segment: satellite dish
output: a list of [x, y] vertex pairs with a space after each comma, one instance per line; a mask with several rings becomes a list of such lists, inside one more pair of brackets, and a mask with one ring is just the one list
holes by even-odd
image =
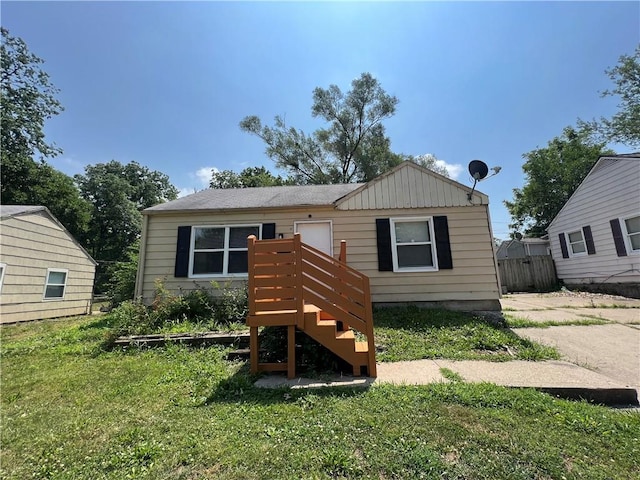
[[472, 160], [469, 164], [468, 169], [471, 176], [477, 181], [484, 179], [487, 175], [489, 170], [486, 164], [480, 160]]
[[522, 234], [519, 232], [515, 232], [514, 237], [515, 235], [515, 239], [519, 241], [520, 240], [523, 238]]

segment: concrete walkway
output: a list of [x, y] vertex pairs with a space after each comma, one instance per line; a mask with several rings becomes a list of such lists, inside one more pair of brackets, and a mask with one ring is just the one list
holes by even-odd
[[[513, 329], [519, 336], [556, 347], [564, 358], [560, 361], [529, 362], [525, 361], [496, 362], [478, 361], [422, 360], [378, 364], [378, 378], [337, 377], [322, 381], [301, 378], [290, 380], [276, 375], [264, 376], [256, 382], [256, 386], [270, 388], [288, 386], [292, 388], [307, 388], [327, 386], [369, 386], [375, 383], [424, 384], [449, 381], [443, 373], [453, 372], [468, 382], [487, 382], [509, 387], [531, 387], [566, 398], [582, 398], [608, 405], [638, 405], [638, 395], [640, 391], [640, 300], [594, 294], [560, 292], [549, 294], [514, 294], [505, 296], [501, 301], [506, 318], [522, 318], [538, 323], [552, 322], [566, 325], [541, 328], [534, 327]], [[585, 320], [603, 322], [598, 325], [574, 325]]]

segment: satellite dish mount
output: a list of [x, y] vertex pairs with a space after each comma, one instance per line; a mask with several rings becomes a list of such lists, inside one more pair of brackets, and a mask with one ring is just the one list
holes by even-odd
[[487, 176], [488, 172], [488, 167], [485, 163], [480, 160], [472, 160], [469, 164], [468, 169], [470, 174], [474, 180], [472, 191], [468, 195], [468, 201], [471, 202], [472, 196], [475, 190], [478, 181], [482, 180]]
[[473, 160], [469, 163], [468, 170], [471, 176], [475, 180], [471, 192], [467, 196], [469, 202], [472, 202], [472, 197], [476, 186], [478, 182], [486, 178], [489, 178], [499, 173], [502, 168], [498, 166], [490, 168], [494, 173], [488, 176], [489, 170], [488, 166], [480, 160]]

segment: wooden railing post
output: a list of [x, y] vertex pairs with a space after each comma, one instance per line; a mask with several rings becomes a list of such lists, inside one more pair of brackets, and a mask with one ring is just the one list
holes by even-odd
[[368, 276], [363, 276], [365, 298], [366, 320], [366, 334], [368, 345], [368, 376], [373, 377], [377, 377], [377, 370], [375, 356], [374, 327], [373, 323], [372, 302], [370, 292], [370, 282]]
[[303, 274], [302, 251], [301, 233], [295, 233], [294, 238], [295, 266], [296, 303], [297, 315], [297, 327], [302, 330], [304, 329], [304, 315]]
[[347, 242], [345, 240], [341, 240], [340, 245], [340, 249], [339, 258], [338, 256], [339, 261], [346, 265], [347, 262], [347, 255], [346, 246]]

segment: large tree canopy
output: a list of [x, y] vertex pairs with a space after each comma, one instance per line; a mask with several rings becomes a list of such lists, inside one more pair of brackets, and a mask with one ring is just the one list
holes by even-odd
[[231, 170], [212, 171], [212, 177], [210, 183], [210, 188], [218, 189], [241, 188], [277, 186], [288, 185], [294, 183], [290, 180], [284, 179], [279, 175], [275, 176], [264, 167], [248, 167], [237, 173]]
[[600, 94], [604, 97], [619, 97], [618, 111], [609, 118], [601, 118], [600, 121], [580, 122], [581, 126], [590, 128], [601, 141], [620, 143], [634, 147], [640, 147], [640, 44], [633, 54], [621, 56], [616, 66], [605, 71], [615, 85], [613, 89], [604, 91]]
[[72, 178], [56, 170], [44, 162], [44, 158], [54, 156], [61, 152], [61, 148], [46, 142], [43, 130], [45, 121], [64, 110], [55, 96], [59, 91], [50, 83], [48, 74], [41, 69], [44, 60], [31, 53], [22, 39], [11, 36], [6, 28], [0, 28], [2, 34], [0, 82], [1, 95], [0, 100], [0, 135], [1, 139], [0, 154], [0, 200], [2, 204], [19, 204], [44, 205], [59, 219], [75, 238], [82, 242], [85, 237], [89, 215], [89, 206], [80, 196]]
[[11, 36], [6, 28], [1, 28], [2, 37], [0, 78], [1, 82], [1, 150], [2, 162], [19, 157], [50, 157], [62, 152], [59, 148], [45, 141], [43, 129], [45, 120], [61, 112], [63, 108], [55, 96], [59, 91], [50, 83], [48, 74], [39, 67], [44, 61], [30, 52], [22, 39]]
[[375, 78], [368, 73], [364, 73], [351, 82], [351, 90], [344, 94], [337, 85], [330, 85], [328, 89], [317, 87], [313, 92], [312, 115], [326, 121], [328, 125], [309, 135], [300, 130], [287, 126], [283, 118], [276, 115], [274, 126], [265, 126], [257, 116], [246, 116], [240, 123], [241, 129], [262, 139], [266, 145], [266, 154], [276, 162], [276, 166], [289, 172], [293, 181], [299, 184], [314, 184], [345, 183], [370, 180], [389, 168], [389, 162], [397, 162], [390, 150], [390, 141], [386, 136], [382, 121], [394, 115], [398, 99], [386, 93]]
[[124, 261], [127, 250], [138, 238], [141, 232], [141, 210], [159, 203], [177, 198], [177, 189], [169, 183], [169, 179], [165, 174], [151, 170], [134, 162], [124, 165], [114, 160], [107, 163], [101, 163], [85, 167], [85, 175], [76, 175], [75, 179], [79, 186], [82, 197], [90, 203], [92, 211], [89, 227], [89, 238], [87, 243], [90, 253], [99, 261]]
[[596, 142], [590, 138], [588, 130], [577, 131], [571, 127], [565, 127], [562, 135], [551, 140], [545, 148], [540, 148], [524, 154], [525, 162], [522, 167], [525, 175], [525, 185], [521, 188], [513, 189], [514, 200], [504, 202], [512, 218], [511, 228], [518, 230], [524, 229], [524, 233], [534, 237], [542, 236], [550, 223], [589, 172], [599, 156], [614, 153], [604, 148], [605, 144]]

